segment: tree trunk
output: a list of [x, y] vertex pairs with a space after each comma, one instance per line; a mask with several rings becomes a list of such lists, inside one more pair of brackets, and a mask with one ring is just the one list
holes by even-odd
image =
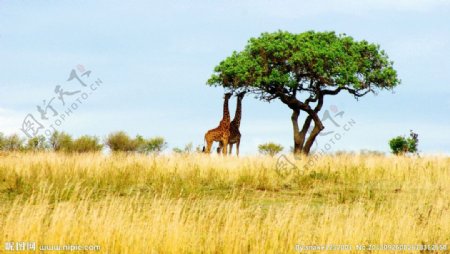
[[[324, 129], [323, 125], [318, 116], [316, 112], [311, 112], [305, 120], [301, 131], [299, 131], [298, 123], [298, 119], [300, 111], [298, 110], [293, 110], [291, 118], [293, 126], [294, 138], [294, 154], [299, 155], [297, 154], [308, 155], [310, 152], [310, 150], [313, 143], [318, 134]], [[313, 119], [315, 124], [313, 130], [307, 139], [306, 135], [311, 123]]]
[[304, 144], [303, 150], [304, 154], [308, 155], [310, 151], [311, 147], [319, 133], [324, 129], [324, 127], [322, 123], [317, 114], [318, 113], [314, 113], [312, 116], [315, 125], [311, 133], [306, 141], [305, 146]]
[[292, 117], [291, 115], [291, 120], [293, 125], [294, 143], [294, 154], [300, 154], [303, 146], [304, 137], [302, 141], [302, 139], [301, 135], [299, 131], [298, 123], [298, 119], [300, 111], [298, 110], [293, 110]]

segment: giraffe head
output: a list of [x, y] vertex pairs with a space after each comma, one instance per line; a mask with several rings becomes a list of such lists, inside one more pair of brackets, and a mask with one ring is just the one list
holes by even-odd
[[224, 99], [227, 100], [232, 96], [232, 93], [229, 92], [224, 94]]
[[245, 91], [238, 93], [237, 96], [240, 100], [241, 99], [245, 96], [246, 92], [247, 91]]

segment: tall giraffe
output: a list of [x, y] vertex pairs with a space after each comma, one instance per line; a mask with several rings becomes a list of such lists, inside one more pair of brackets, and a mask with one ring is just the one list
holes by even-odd
[[[241, 136], [240, 129], [239, 131], [242, 113], [242, 100], [246, 92], [242, 92], [237, 95], [237, 99], [236, 110], [234, 118], [230, 124], [230, 136], [228, 141], [229, 149], [229, 154], [233, 154], [232, 153], [233, 144], [236, 144], [236, 153], [238, 157], [239, 155], [239, 151]], [[220, 142], [219, 147], [217, 150], [219, 154], [220, 151], [224, 146], [222, 142]]]
[[212, 144], [215, 141], [222, 142], [220, 143], [224, 144], [223, 154], [226, 155], [227, 151], [226, 147], [228, 144], [228, 140], [230, 136], [230, 115], [228, 105], [229, 98], [230, 98], [232, 94], [230, 93], [226, 93], [224, 97], [223, 113], [223, 117], [218, 127], [215, 128], [207, 131], [205, 135], [206, 147], [206, 151], [204, 146], [203, 148], [203, 152], [208, 153], [210, 153]]

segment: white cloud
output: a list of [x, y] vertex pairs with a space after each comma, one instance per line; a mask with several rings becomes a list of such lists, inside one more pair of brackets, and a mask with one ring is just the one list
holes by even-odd
[[19, 133], [19, 129], [24, 118], [25, 114], [24, 114], [20, 112], [10, 110], [2, 108], [0, 108], [0, 132], [4, 132], [2, 133], [7, 134]]
[[243, 2], [242, 4], [250, 13], [255, 11], [265, 15], [276, 17], [285, 18], [308, 17], [333, 13], [334, 14], [347, 14], [359, 16], [375, 11], [403, 11], [407, 12], [411, 11], [416, 12], [428, 12], [439, 8], [450, 7], [450, 1], [442, 0], [398, 0], [394, 1], [388, 0], [337, 0], [315, 1], [297, 1], [293, 0], [281, 1], [269, 1], [251, 1]]
[[430, 56], [439, 56], [448, 49], [450, 44], [448, 36], [432, 34], [427, 35], [422, 35], [419, 37], [403, 37], [396, 40], [392, 41], [391, 45], [388, 45], [390, 49], [389, 51], [396, 55], [395, 56], [396, 59], [402, 57], [409, 60], [417, 58], [430, 58]]

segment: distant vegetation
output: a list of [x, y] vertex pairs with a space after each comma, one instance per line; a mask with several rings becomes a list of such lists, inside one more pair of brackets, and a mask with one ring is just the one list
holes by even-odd
[[193, 143], [191, 142], [187, 144], [186, 144], [183, 149], [178, 147], [173, 148], [172, 152], [179, 154], [192, 154], [194, 152], [200, 153], [202, 150], [200, 146], [197, 146], [194, 151], [194, 148]]
[[419, 142], [417, 133], [414, 133], [411, 129], [410, 134], [410, 136], [406, 138], [407, 137], [402, 136], [398, 136], [394, 138], [389, 141], [389, 145], [393, 154], [398, 155], [403, 155], [408, 153], [417, 154], [418, 152], [418, 144]]
[[266, 155], [274, 156], [283, 151], [284, 147], [282, 145], [270, 142], [268, 143], [262, 144], [258, 146], [259, 153]]
[[0, 132], [0, 151], [17, 152], [37, 152], [48, 151], [74, 153], [99, 152], [105, 147], [109, 148], [113, 152], [133, 152], [145, 154], [155, 153], [159, 153], [163, 151], [167, 148], [167, 143], [163, 137], [144, 138], [143, 136], [138, 135], [134, 138], [129, 137], [129, 135], [122, 131], [109, 134], [103, 143], [97, 136], [84, 135], [74, 139], [70, 134], [63, 132], [55, 131], [48, 139], [42, 135], [27, 139], [21, 138], [19, 135], [15, 134], [7, 136]]

